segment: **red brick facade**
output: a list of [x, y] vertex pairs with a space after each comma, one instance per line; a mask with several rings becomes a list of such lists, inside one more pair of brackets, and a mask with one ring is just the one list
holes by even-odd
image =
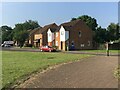
[[88, 49], [92, 49], [93, 48], [92, 45], [92, 31], [83, 21], [80, 20], [76, 21], [76, 24], [74, 20], [73, 22], [75, 23], [71, 25], [71, 22], [65, 23], [66, 24], [61, 24], [61, 26], [67, 26], [67, 29], [64, 30], [69, 32], [69, 39], [65, 41], [60, 41], [60, 29], [59, 32], [59, 37], [58, 35], [59, 39], [56, 40], [59, 42], [59, 46], [58, 44], [60, 50], [66, 50], [70, 49], [73, 50], [71, 49], [75, 50]]

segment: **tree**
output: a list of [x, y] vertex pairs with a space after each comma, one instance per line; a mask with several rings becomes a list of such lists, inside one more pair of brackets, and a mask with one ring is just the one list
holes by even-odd
[[23, 22], [23, 29], [27, 30], [31, 29], [32, 30], [35, 28], [40, 27], [40, 26], [37, 21], [28, 20], [27, 22], [26, 20], [24, 24]]
[[101, 26], [96, 29], [94, 38], [95, 42], [100, 43], [104, 43], [109, 41], [108, 37], [108, 33], [106, 29], [105, 28], [101, 28]]
[[25, 31], [20, 31], [14, 34], [14, 39], [18, 42], [20, 47], [23, 47], [25, 41], [28, 37], [29, 35], [28, 31], [27, 31], [23, 30]]
[[76, 19], [81, 19], [83, 21], [94, 31], [96, 30], [97, 26], [98, 26], [97, 21], [96, 19], [91, 17], [92, 16], [85, 15], [81, 15], [83, 16], [80, 16], [76, 18], [72, 18], [71, 21], [78, 20]]
[[0, 28], [2, 35], [2, 44], [4, 41], [8, 41], [13, 40], [13, 31], [12, 33], [13, 29], [12, 28], [6, 25], [5, 26], [1, 26]]
[[109, 41], [114, 41], [119, 39], [119, 26], [120, 28], [119, 24], [111, 23], [107, 28], [108, 33]]
[[16, 24], [14, 30], [14, 40], [17, 41], [21, 48], [23, 46], [26, 40], [29, 36], [29, 31], [27, 31], [31, 29], [32, 30], [35, 28], [40, 27], [37, 21], [27, 20], [29, 21], [27, 21], [23, 23]]
[[76, 18], [72, 18], [71, 21], [78, 20]]

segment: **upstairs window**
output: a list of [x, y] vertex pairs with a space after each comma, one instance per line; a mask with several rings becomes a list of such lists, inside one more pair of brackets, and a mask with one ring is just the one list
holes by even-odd
[[81, 37], [81, 31], [79, 31], [79, 37]]
[[61, 35], [64, 35], [64, 31], [61, 31]]
[[49, 32], [49, 37], [51, 37], [51, 34]]
[[58, 41], [56, 41], [56, 46], [58, 46]]
[[56, 32], [56, 37], [58, 37], [58, 32]]

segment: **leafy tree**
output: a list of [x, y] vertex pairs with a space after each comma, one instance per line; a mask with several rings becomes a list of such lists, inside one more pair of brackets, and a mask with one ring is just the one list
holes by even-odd
[[6, 25], [5, 26], [1, 26], [0, 28], [2, 35], [2, 44], [4, 41], [8, 41], [13, 40], [13, 31], [12, 33], [13, 29], [12, 28]]
[[104, 43], [108, 41], [109, 41], [108, 38], [108, 33], [105, 28], [98, 27], [95, 32], [95, 34], [94, 38], [95, 42], [100, 43]]
[[72, 18], [71, 21], [78, 20], [76, 18]]
[[27, 22], [26, 20], [24, 24], [23, 22], [23, 29], [27, 30], [32, 29], [32, 31], [35, 27], [36, 28], [40, 26], [37, 21], [28, 20]]
[[119, 24], [111, 23], [107, 28], [108, 35], [109, 39], [109, 41], [114, 41], [119, 39], [119, 26], [120, 28]]
[[16, 33], [15, 32], [14, 38], [19, 44], [20, 47], [23, 47], [25, 41], [28, 37], [29, 35], [28, 31], [23, 30], [25, 31], [20, 31]]
[[23, 23], [19, 23], [15, 25], [14, 32], [14, 40], [17, 41], [21, 48], [23, 46], [26, 40], [29, 36], [29, 32], [30, 28], [32, 30], [35, 28], [40, 27], [37, 21], [27, 20], [29, 21], [27, 21]]

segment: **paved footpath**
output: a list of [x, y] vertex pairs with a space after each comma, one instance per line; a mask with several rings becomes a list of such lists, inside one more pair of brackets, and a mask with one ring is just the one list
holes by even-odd
[[51, 70], [48, 70], [46, 73], [38, 74], [28, 80], [24, 83], [19, 86], [19, 87], [24, 88], [118, 88], [118, 81], [113, 76], [113, 72], [114, 68], [118, 65], [118, 57], [116, 56], [108, 56], [110, 57], [104, 56], [95, 56], [93, 57], [87, 58], [81, 61], [76, 62], [62, 65], [62, 66], [56, 68]]

